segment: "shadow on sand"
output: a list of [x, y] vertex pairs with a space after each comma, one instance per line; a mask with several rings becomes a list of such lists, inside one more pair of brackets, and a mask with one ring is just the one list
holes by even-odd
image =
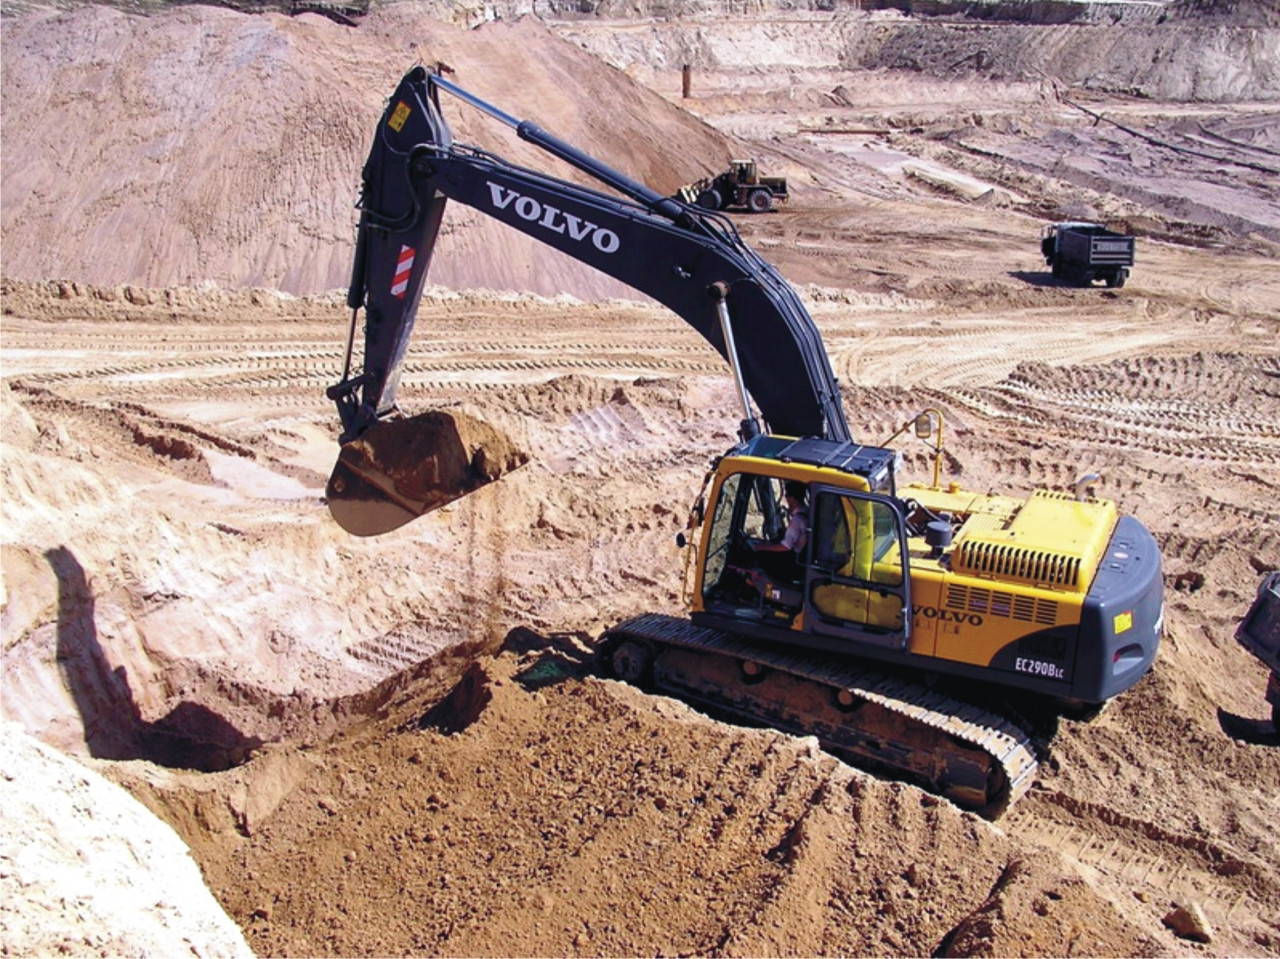
[[58, 580], [57, 662], [80, 715], [90, 756], [113, 760], [146, 760], [161, 766], [210, 772], [228, 769], [244, 763], [263, 740], [246, 736], [215, 711], [195, 702], [182, 702], [160, 720], [146, 721], [135, 702], [124, 667], [112, 667], [99, 641], [95, 621], [95, 600], [84, 569], [69, 548], [57, 547], [44, 554]]

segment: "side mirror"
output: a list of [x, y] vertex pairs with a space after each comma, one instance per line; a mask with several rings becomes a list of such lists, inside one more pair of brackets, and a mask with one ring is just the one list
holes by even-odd
[[679, 532], [676, 536], [675, 540], [678, 548], [683, 549], [688, 546], [688, 542], [684, 532]]
[[935, 414], [930, 411], [926, 411], [919, 414], [914, 423], [914, 430], [917, 437], [923, 439], [929, 439], [933, 437], [937, 431], [937, 425]]

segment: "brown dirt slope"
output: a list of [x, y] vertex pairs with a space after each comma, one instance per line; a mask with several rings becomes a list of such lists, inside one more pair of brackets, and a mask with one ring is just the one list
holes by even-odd
[[[493, 23], [472, 32], [433, 19], [409, 3], [378, 11], [353, 30], [316, 16], [248, 15], [213, 7], [183, 6], [146, 19], [97, 5], [59, 12], [42, 11], [3, 20], [4, 184], [1, 214], [7, 277], [162, 286], [203, 282], [311, 293], [345, 286], [349, 277], [360, 169], [383, 104], [403, 72], [418, 62], [451, 64], [457, 82], [511, 114], [527, 118], [665, 192], [704, 173], [701, 158], [730, 152], [723, 137], [571, 44], [558, 40], [535, 19]], [[452, 286], [573, 293], [591, 298], [623, 291], [548, 250], [492, 224], [462, 216], [467, 241], [436, 257], [432, 278]], [[446, 105], [458, 139], [497, 150], [517, 162], [551, 166], [571, 180], [578, 174], [518, 140], [501, 125], [454, 101]]]
[[[133, 785], [166, 816], [180, 820], [220, 897], [241, 920], [260, 954], [329, 955], [931, 954], [951, 948], [958, 954], [1150, 954], [1155, 946], [1081, 880], [1063, 873], [1051, 856], [1025, 851], [989, 825], [940, 801], [853, 772], [806, 741], [709, 723], [680, 704], [583, 676], [583, 649], [571, 641], [516, 629], [495, 658], [461, 649], [418, 668], [416, 682], [400, 683], [373, 719], [310, 751], [272, 750], [246, 771], [249, 785], [290, 768], [289, 791], [265, 821], [210, 831], [211, 802], [191, 802], [182, 777], [143, 772], [148, 782]], [[459, 679], [447, 697], [439, 699], [446, 676]]]

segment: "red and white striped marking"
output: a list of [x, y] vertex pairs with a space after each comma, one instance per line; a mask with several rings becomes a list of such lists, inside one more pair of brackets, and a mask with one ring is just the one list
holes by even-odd
[[391, 288], [392, 296], [403, 299], [406, 295], [410, 274], [415, 257], [415, 251], [406, 245], [401, 247]]

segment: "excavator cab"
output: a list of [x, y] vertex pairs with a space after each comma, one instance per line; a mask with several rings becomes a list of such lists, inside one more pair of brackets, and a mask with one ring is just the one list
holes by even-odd
[[[710, 520], [705, 524], [695, 613], [720, 627], [748, 622], [795, 631], [788, 641], [825, 645], [833, 642], [904, 650], [910, 639], [910, 585], [906, 516], [892, 492], [891, 455], [888, 451], [815, 440], [792, 441], [766, 435], [745, 443], [740, 454], [723, 458], [711, 490]], [[807, 534], [799, 549], [780, 551], [776, 546], [788, 524], [783, 491], [796, 485], [804, 487]], [[848, 471], [821, 465], [838, 462], [843, 456]]]

